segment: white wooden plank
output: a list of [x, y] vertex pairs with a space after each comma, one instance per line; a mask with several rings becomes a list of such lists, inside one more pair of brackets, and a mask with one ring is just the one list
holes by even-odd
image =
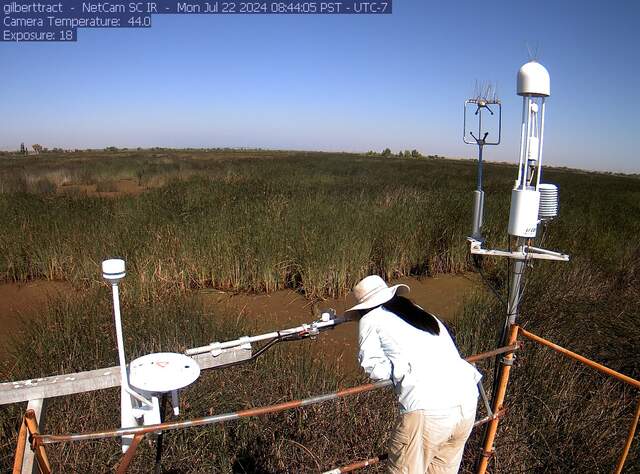
[[[120, 385], [120, 375], [119, 366], [75, 373], [21, 381], [5, 382], [0, 384], [0, 405], [74, 394], [116, 387]], [[201, 370], [205, 370], [232, 363], [244, 361], [250, 359], [252, 352], [250, 348], [233, 348], [223, 351], [215, 357], [208, 353], [192, 357], [200, 364]]]

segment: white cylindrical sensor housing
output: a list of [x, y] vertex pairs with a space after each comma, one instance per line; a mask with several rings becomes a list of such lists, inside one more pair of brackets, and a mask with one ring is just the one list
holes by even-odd
[[532, 136], [528, 138], [528, 148], [527, 161], [537, 161], [539, 152], [539, 140], [536, 136]]
[[102, 266], [103, 278], [113, 283], [118, 281], [125, 277], [126, 273], [125, 268], [125, 261], [121, 259], [110, 259], [102, 261]]
[[540, 196], [539, 192], [534, 189], [512, 189], [510, 214], [508, 230], [509, 234], [515, 236], [528, 238], [536, 236], [537, 231]]

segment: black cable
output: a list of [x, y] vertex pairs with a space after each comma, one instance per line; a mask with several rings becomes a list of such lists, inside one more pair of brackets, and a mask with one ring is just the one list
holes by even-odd
[[[278, 335], [271, 339], [253, 354], [250, 358], [214, 367], [217, 369], [227, 368], [250, 362], [255, 360], [276, 344], [282, 342], [292, 341], [305, 339], [311, 336], [311, 333], [305, 332], [283, 335], [278, 331]], [[334, 325], [322, 328], [319, 328], [319, 331], [333, 329], [339, 324], [349, 321], [344, 318], [335, 318], [336, 323]]]
[[505, 308], [505, 311], [507, 306], [505, 301], [498, 291], [489, 281], [486, 277], [479, 263], [480, 257], [475, 254], [472, 259], [474, 266], [478, 271], [482, 279], [485, 284], [492, 292], [496, 298]]
[[[154, 470], [154, 474], [160, 474], [162, 471], [162, 466], [161, 462], [163, 450], [163, 443], [164, 433], [162, 430], [158, 435], [156, 441], [156, 450]], [[161, 395], [160, 402], [160, 421], [162, 424], [165, 420], [165, 413], [167, 400], [167, 396], [166, 392]]]

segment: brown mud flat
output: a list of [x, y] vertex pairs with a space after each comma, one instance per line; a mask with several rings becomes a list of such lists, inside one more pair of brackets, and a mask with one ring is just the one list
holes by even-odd
[[45, 309], [49, 300], [75, 291], [69, 283], [53, 281], [36, 281], [22, 284], [14, 283], [0, 284], [0, 360], [5, 357], [12, 337], [19, 336], [22, 326], [31, 319], [38, 317], [39, 313]]
[[[340, 314], [354, 303], [351, 296], [315, 302], [292, 290], [286, 290], [265, 294], [241, 294], [210, 290], [199, 290], [194, 294], [212, 314], [244, 318], [255, 333], [268, 332], [297, 326], [303, 323], [309, 323], [318, 318], [322, 310], [333, 308]], [[8, 346], [13, 337], [19, 336], [22, 326], [45, 309], [49, 300], [75, 292], [71, 284], [63, 282], [37, 281], [24, 284], [0, 284], [0, 360], [6, 357]], [[410, 297], [417, 303], [445, 320], [452, 320], [461, 309], [466, 296], [471, 292], [482, 287], [475, 273], [460, 275], [443, 275], [431, 278], [403, 278], [392, 283], [405, 283], [411, 287]], [[315, 340], [296, 342], [290, 344], [309, 344], [313, 358], [330, 358], [348, 370], [357, 370], [357, 323], [347, 323], [321, 334]]]

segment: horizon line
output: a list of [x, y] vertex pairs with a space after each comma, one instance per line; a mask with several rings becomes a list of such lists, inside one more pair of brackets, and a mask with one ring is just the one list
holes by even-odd
[[[158, 150], [181, 151], [258, 151], [335, 154], [345, 154], [369, 156], [382, 156], [383, 152], [373, 150], [359, 151], [307, 149], [299, 149], [251, 147], [232, 147], [228, 146], [208, 147], [173, 147], [169, 146], [133, 147], [119, 147], [113, 145], [99, 148], [67, 148], [55, 147], [44, 152], [44, 154], [61, 153], [101, 152], [114, 153], [121, 151], [149, 151]], [[640, 177], [640, 171], [632, 172], [578, 168], [562, 165], [547, 164], [544, 168], [565, 171], [570, 171], [633, 177]], [[455, 161], [478, 161], [478, 157], [450, 156], [435, 154], [426, 154], [414, 148], [413, 150], [405, 149], [395, 152], [391, 151], [391, 157], [399, 159], [398, 153], [403, 152], [417, 150], [421, 157], [406, 159], [441, 159]], [[516, 167], [517, 163], [513, 162], [483, 159], [483, 163]], [[7, 154], [21, 154], [21, 150], [11, 149], [6, 146], [0, 148], [0, 156]], [[29, 153], [25, 156], [36, 156], [41, 153]], [[392, 150], [388, 146], [386, 149]]]

